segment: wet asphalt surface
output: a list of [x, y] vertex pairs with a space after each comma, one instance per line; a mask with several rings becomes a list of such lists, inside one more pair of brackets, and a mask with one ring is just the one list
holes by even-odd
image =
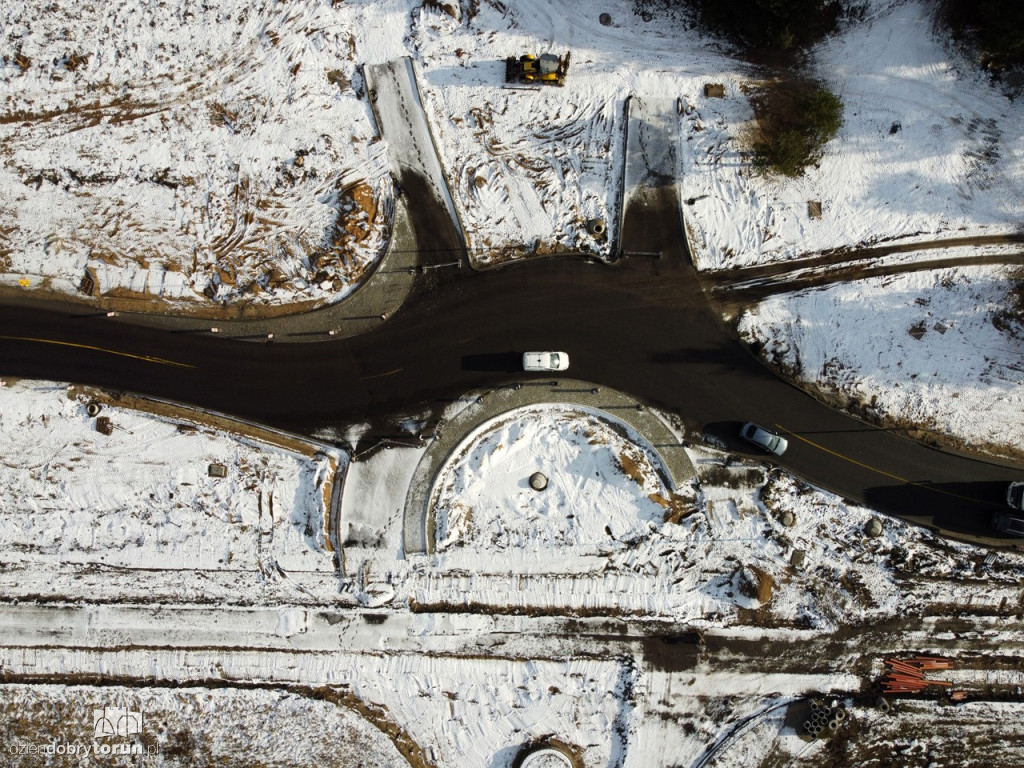
[[[636, 197], [625, 215], [623, 231], [631, 252], [651, 254], [625, 257], [610, 265], [573, 258], [550, 259], [473, 273], [466, 267], [454, 225], [424, 205], [409, 209], [424, 269], [404, 306], [375, 329], [355, 337], [300, 344], [232, 340], [214, 335], [113, 323], [89, 313], [0, 306], [0, 374], [90, 384], [168, 398], [304, 433], [326, 426], [371, 421], [377, 436], [387, 436], [396, 414], [437, 412], [465, 390], [530, 378], [509, 363], [527, 349], [558, 349], [570, 353], [572, 378], [611, 386], [678, 414], [694, 432], [714, 437], [732, 451], [751, 453], [736, 433], [746, 419], [788, 435], [790, 449], [776, 462], [816, 485], [888, 512], [959, 534], [989, 536], [992, 512], [1006, 507], [1002, 497], [1008, 481], [1024, 479], [1024, 471], [995, 462], [956, 455], [930, 448], [838, 413], [776, 377], [731, 335], [703, 294], [686, 250], [676, 211], [680, 210], [670, 186]], [[401, 179], [406, 194], [417, 194], [416, 178]], [[62, 343], [54, 345], [25, 340], [43, 338]], [[180, 365], [168, 365], [143, 358], [157, 357]]]

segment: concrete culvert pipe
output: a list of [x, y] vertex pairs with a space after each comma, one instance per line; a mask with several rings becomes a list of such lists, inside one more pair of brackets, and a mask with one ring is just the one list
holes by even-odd
[[845, 719], [847, 715], [846, 709], [842, 708], [837, 708], [834, 713], [834, 718], [835, 718], [841, 721]]
[[876, 702], [877, 708], [884, 714], [890, 712], [891, 706], [887, 699], [883, 697], [879, 697]]
[[529, 479], [529, 483], [532, 489], [536, 491], [541, 491], [547, 488], [548, 483], [548, 479], [542, 472], [534, 472]]
[[86, 407], [86, 412], [90, 417], [94, 417], [98, 416], [101, 411], [101, 407], [99, 403], [94, 402], [90, 402]]
[[601, 236], [605, 234], [606, 230], [605, 220], [598, 218], [587, 220], [586, 227], [589, 233], [595, 236]]
[[828, 723], [828, 728], [832, 733], [838, 730], [840, 726], [840, 720], [833, 717]]

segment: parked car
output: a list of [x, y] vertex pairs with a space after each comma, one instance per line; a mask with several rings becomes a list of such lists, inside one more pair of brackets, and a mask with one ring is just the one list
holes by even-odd
[[565, 352], [561, 352], [546, 351], [544, 352], [525, 352], [523, 355], [523, 371], [562, 371], [567, 369], [569, 365], [569, 357]]
[[780, 435], [775, 434], [752, 422], [747, 422], [740, 428], [740, 436], [752, 444], [769, 453], [780, 456], [785, 452], [788, 446], [788, 441]]
[[1006, 497], [1008, 506], [1016, 510], [1024, 510], [1024, 482], [1011, 482], [1007, 489]]
[[1014, 536], [1024, 537], [1024, 517], [1007, 512], [998, 512], [993, 515], [992, 522], [992, 526], [996, 531]]

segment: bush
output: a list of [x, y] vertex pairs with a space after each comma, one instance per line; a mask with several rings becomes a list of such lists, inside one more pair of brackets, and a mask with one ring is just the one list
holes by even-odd
[[810, 149], [809, 144], [804, 135], [799, 131], [790, 129], [781, 132], [771, 138], [760, 141], [755, 144], [755, 164], [762, 168], [770, 168], [778, 172], [791, 177], [799, 176], [810, 162]]
[[754, 102], [762, 132], [762, 138], [754, 144], [755, 165], [793, 177], [801, 175], [806, 167], [820, 159], [823, 146], [837, 134], [843, 123], [843, 106], [840, 98], [826, 89], [817, 88], [795, 99], [790, 109], [772, 108], [782, 102], [788, 101], [780, 86]]
[[826, 89], [822, 88], [812, 92], [803, 99], [803, 114], [806, 122], [807, 128], [818, 140], [819, 145], [823, 144], [835, 137], [843, 123], [843, 106], [840, 98]]

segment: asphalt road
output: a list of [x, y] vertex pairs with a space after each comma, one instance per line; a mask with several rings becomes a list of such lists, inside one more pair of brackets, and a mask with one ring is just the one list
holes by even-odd
[[778, 463], [814, 484], [892, 513], [961, 534], [988, 535], [992, 512], [1003, 508], [1006, 482], [1024, 478], [1022, 470], [938, 451], [841, 415], [775, 377], [731, 337], [708, 306], [686, 254], [678, 222], [666, 224], [661, 210], [675, 201], [651, 199], [648, 205], [627, 212], [624, 232], [631, 232], [631, 251], [663, 251], [663, 257], [633, 256], [611, 266], [555, 259], [476, 274], [456, 267], [428, 271], [407, 304], [377, 330], [355, 338], [303, 344], [243, 342], [202, 334], [141, 328], [95, 315], [0, 306], [0, 374], [71, 381], [160, 396], [298, 431], [371, 420], [382, 435], [394, 414], [434, 409], [469, 389], [524, 378], [510, 361], [526, 349], [558, 349], [570, 352], [572, 377], [608, 385], [679, 413], [691, 428], [716, 436], [735, 452], [750, 452], [735, 434], [743, 420], [754, 420], [789, 436], [790, 449]]

